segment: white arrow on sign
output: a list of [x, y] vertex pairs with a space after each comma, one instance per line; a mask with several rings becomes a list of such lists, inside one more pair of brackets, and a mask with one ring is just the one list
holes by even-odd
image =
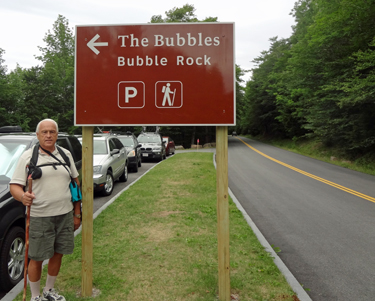
[[108, 46], [108, 42], [95, 42], [100, 38], [99, 34], [96, 34], [87, 44], [88, 47], [97, 55], [101, 52], [94, 47], [103, 46]]

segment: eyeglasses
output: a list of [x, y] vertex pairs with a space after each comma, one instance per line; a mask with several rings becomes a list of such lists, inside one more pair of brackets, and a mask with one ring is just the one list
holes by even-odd
[[42, 130], [44, 131], [40, 131], [41, 135], [45, 136], [46, 135], [50, 134], [51, 135], [56, 135], [57, 133], [57, 131], [55, 130], [49, 130], [51, 131], [47, 130]]

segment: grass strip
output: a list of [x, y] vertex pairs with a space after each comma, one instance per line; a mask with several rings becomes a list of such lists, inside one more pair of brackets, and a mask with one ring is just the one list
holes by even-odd
[[357, 154], [356, 156], [344, 153], [340, 147], [329, 147], [325, 145], [320, 141], [316, 139], [300, 139], [296, 140], [286, 139], [267, 139], [259, 137], [253, 137], [249, 135], [245, 135], [244, 137], [262, 142], [286, 150], [306, 156], [322, 161], [339, 166], [360, 172], [372, 175], [375, 175], [375, 156], [374, 152], [370, 152], [364, 155]]
[[[212, 162], [213, 153], [178, 153], [155, 167], [127, 190], [94, 220], [93, 247], [93, 286], [96, 292], [95, 297], [84, 298], [80, 296], [81, 288], [81, 235], [77, 235], [75, 242], [76, 246], [73, 255], [64, 256], [61, 270], [54, 287], [68, 300], [129, 300], [133, 301], [158, 300], [218, 300], [217, 229], [216, 202], [216, 171]], [[299, 300], [273, 261], [269, 253], [265, 251], [231, 199], [229, 206], [230, 226], [230, 243], [231, 293], [239, 300]], [[46, 267], [43, 272], [41, 286], [45, 284]], [[21, 294], [14, 300], [23, 300]], [[28, 289], [28, 301], [31, 294]]]

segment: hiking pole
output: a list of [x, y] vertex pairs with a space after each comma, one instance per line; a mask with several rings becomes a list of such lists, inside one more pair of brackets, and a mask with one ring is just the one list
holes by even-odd
[[[27, 206], [26, 224], [25, 239], [25, 248], [24, 267], [24, 284], [23, 297], [23, 301], [26, 301], [27, 281], [28, 260], [29, 240], [29, 236], [30, 216], [30, 206]], [[32, 181], [31, 174], [28, 178], [28, 192], [31, 193], [32, 191]]]

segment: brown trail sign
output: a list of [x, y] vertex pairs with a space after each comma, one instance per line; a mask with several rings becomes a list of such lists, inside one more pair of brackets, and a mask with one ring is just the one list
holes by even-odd
[[174, 126], [206, 125], [217, 126], [217, 179], [219, 275], [219, 300], [230, 300], [229, 269], [229, 238], [227, 144], [227, 126], [235, 125], [236, 108], [235, 101], [234, 23], [165, 23], [167, 24], [98, 25], [76, 26], [75, 55], [75, 97], [74, 114], [75, 126], [83, 126], [83, 184], [82, 267], [82, 296], [91, 296], [92, 286], [92, 182], [93, 126], [162, 125]]

